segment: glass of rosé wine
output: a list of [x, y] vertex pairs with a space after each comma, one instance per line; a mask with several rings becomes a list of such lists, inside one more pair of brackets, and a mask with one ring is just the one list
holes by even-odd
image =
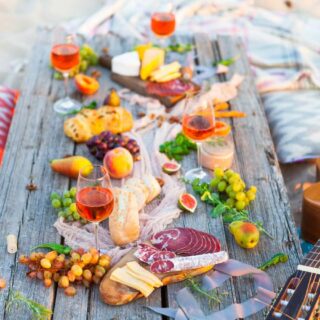
[[53, 107], [56, 112], [62, 114], [67, 114], [71, 112], [81, 110], [81, 104], [77, 101], [69, 97], [68, 88], [68, 82], [70, 71], [75, 67], [79, 65], [80, 59], [79, 46], [74, 43], [74, 39], [72, 36], [68, 36], [60, 40], [54, 39], [54, 43], [51, 49], [51, 63], [55, 70], [60, 71], [64, 79], [65, 94], [64, 98], [60, 99], [54, 103]]
[[211, 100], [208, 95], [201, 93], [194, 95], [187, 95], [185, 102], [185, 106], [183, 115], [182, 122], [183, 133], [189, 138], [197, 144], [197, 148], [198, 168], [192, 169], [185, 173], [185, 177], [188, 181], [192, 181], [197, 178], [201, 180], [207, 180], [209, 177], [207, 173], [203, 170], [201, 163], [201, 143], [207, 139], [213, 136], [215, 131], [215, 117], [212, 98]]
[[[112, 213], [114, 206], [114, 197], [111, 183], [109, 175], [106, 169], [102, 166], [98, 165], [94, 165], [92, 171], [86, 167], [82, 168], [79, 173], [77, 185], [76, 204], [79, 215], [83, 218], [93, 223], [94, 224], [95, 242], [96, 247], [99, 251], [98, 234], [98, 227], [100, 222], [108, 218]], [[91, 171], [88, 175], [87, 173]]]

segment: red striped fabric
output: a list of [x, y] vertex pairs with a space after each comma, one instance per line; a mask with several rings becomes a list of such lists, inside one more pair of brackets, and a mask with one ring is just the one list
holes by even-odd
[[19, 96], [19, 91], [15, 90], [2, 86], [0, 86], [0, 165], [1, 165], [7, 138], [11, 123], [14, 114], [14, 110], [17, 100]]

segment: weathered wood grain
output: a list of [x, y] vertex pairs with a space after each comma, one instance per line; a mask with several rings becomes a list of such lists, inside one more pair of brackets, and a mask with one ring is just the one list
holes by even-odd
[[[63, 117], [57, 115], [52, 108], [53, 102], [64, 95], [63, 83], [52, 79], [52, 70], [47, 66], [50, 47], [50, 31], [41, 29], [36, 40], [36, 44], [32, 52], [32, 59], [26, 71], [26, 76], [11, 128], [3, 165], [0, 172], [0, 225], [4, 239], [0, 244], [0, 276], [7, 280], [9, 287], [0, 293], [0, 319], [26, 319], [27, 313], [20, 310], [9, 313], [4, 310], [9, 288], [16, 289], [52, 309], [54, 313], [53, 319], [161, 319], [161, 317], [148, 310], [146, 306], [176, 306], [174, 295], [185, 283], [175, 284], [154, 292], [149, 299], [141, 299], [128, 305], [119, 307], [107, 306], [101, 302], [97, 287], [90, 289], [78, 287], [78, 294], [73, 298], [66, 298], [62, 289], [54, 287], [46, 290], [39, 281], [31, 281], [25, 277], [26, 268], [17, 263], [17, 255], [10, 255], [6, 253], [5, 235], [12, 232], [18, 236], [19, 254], [28, 253], [31, 247], [43, 242], [56, 241], [63, 241], [52, 226], [56, 218], [55, 211], [51, 208], [49, 196], [52, 191], [63, 191], [76, 183], [64, 177], [51, 172], [49, 160], [69, 154], [81, 154], [93, 160], [85, 145], [76, 145], [63, 134]], [[244, 51], [239, 41], [228, 38], [220, 38], [212, 44], [205, 35], [196, 35], [194, 40], [198, 63], [208, 66], [221, 58], [229, 58], [240, 54], [241, 58], [232, 66], [228, 76], [236, 72], [247, 75], [237, 97], [231, 104], [232, 108], [247, 112], [248, 118], [231, 121], [234, 127], [233, 133], [237, 153], [234, 166], [242, 175], [249, 185], [255, 184], [260, 191], [254, 204], [250, 209], [253, 220], [262, 221], [266, 229], [272, 233], [274, 241], [263, 235], [259, 247], [250, 251], [243, 250], [237, 246], [220, 218], [212, 219], [208, 214], [210, 207], [200, 202], [197, 213], [189, 215], [183, 214], [173, 225], [178, 226], [187, 226], [206, 231], [216, 236], [221, 240], [223, 248], [228, 249], [231, 257], [257, 266], [278, 251], [287, 252], [290, 257], [289, 263], [271, 269], [270, 274], [276, 287], [283, 284], [286, 278], [295, 268], [301, 254], [291, 217], [286, 192], [274, 150], [269, 130], [260, 100], [256, 92]], [[236, 301], [242, 301], [252, 295], [253, 289], [251, 282], [247, 279], [229, 281], [219, 292], [228, 291], [228, 296], [222, 299], [223, 303], [217, 306], [210, 306], [205, 298], [199, 300], [205, 313], [222, 308]], [[94, 47], [98, 50], [105, 46], [109, 47], [111, 56], [132, 49], [135, 44], [133, 40], [117, 38], [114, 34], [106, 37], [97, 37], [93, 42]], [[101, 88], [97, 94], [83, 100], [86, 102], [94, 100], [101, 104], [109, 88], [119, 86], [110, 81], [110, 72], [103, 69], [100, 81]], [[183, 170], [187, 170], [196, 166], [196, 154], [183, 161]], [[32, 193], [24, 188], [31, 180], [40, 188]], [[147, 145], [152, 145], [153, 132], [143, 137]], [[191, 42], [190, 38], [178, 38], [178, 42]], [[224, 77], [213, 77], [212, 82], [223, 81]], [[136, 114], [135, 107], [123, 104]], [[260, 313], [251, 319], [263, 319]], [[79, 94], [74, 95], [81, 98]]]

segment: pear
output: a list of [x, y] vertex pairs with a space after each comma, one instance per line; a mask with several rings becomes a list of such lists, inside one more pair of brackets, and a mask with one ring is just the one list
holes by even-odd
[[121, 100], [117, 92], [114, 88], [111, 88], [109, 95], [106, 98], [104, 102], [105, 105], [116, 107], [120, 106], [121, 102]]
[[250, 222], [244, 221], [233, 221], [229, 226], [229, 230], [234, 237], [237, 244], [243, 248], [249, 249], [253, 248], [258, 244], [260, 236], [260, 234], [259, 230], [256, 225]]
[[86, 158], [81, 156], [69, 156], [71, 157], [67, 157], [60, 159], [56, 159], [52, 160], [50, 164], [53, 171], [69, 177], [72, 178], [77, 178], [81, 169], [83, 169], [81, 173], [85, 176], [89, 175], [92, 171], [93, 170], [93, 166], [91, 162]]

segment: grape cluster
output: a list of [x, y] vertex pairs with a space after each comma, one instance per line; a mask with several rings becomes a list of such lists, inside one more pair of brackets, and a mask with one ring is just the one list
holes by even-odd
[[43, 281], [44, 286], [48, 288], [52, 286], [55, 281], [59, 287], [64, 289], [65, 294], [68, 296], [74, 296], [76, 293], [76, 288], [72, 285], [81, 284], [86, 287], [90, 287], [92, 283], [99, 284], [102, 278], [110, 266], [111, 258], [107, 255], [100, 255], [98, 251], [94, 248], [90, 248], [86, 253], [83, 249], [73, 250], [68, 258], [63, 254], [58, 254], [57, 251], [51, 251], [47, 253], [39, 252], [32, 252], [29, 257], [23, 255], [18, 258], [20, 263], [28, 266], [29, 270], [26, 275], [32, 279], [38, 279]]
[[227, 205], [232, 208], [236, 208], [238, 210], [243, 210], [249, 205], [251, 201], [255, 200], [257, 189], [255, 186], [252, 186], [248, 189], [246, 189], [246, 185], [237, 172], [236, 174], [233, 170], [229, 169], [225, 171], [220, 168], [215, 168], [214, 173], [214, 179], [210, 183], [210, 187], [225, 197]]
[[100, 134], [93, 137], [87, 141], [87, 146], [91, 154], [99, 160], [103, 160], [104, 157], [107, 152], [108, 151], [118, 147], [122, 147], [127, 149], [132, 155], [135, 161], [140, 160], [140, 148], [136, 140], [132, 139], [127, 136], [120, 134], [114, 134], [109, 131], [105, 131]]
[[77, 210], [75, 200], [77, 189], [73, 187], [69, 190], [64, 191], [61, 197], [58, 193], [54, 192], [53, 192], [50, 197], [51, 199], [51, 203], [52, 207], [56, 209], [59, 217], [61, 217], [65, 219], [65, 221], [70, 222], [75, 221], [79, 221], [85, 225], [88, 221], [82, 218], [81, 218]]

